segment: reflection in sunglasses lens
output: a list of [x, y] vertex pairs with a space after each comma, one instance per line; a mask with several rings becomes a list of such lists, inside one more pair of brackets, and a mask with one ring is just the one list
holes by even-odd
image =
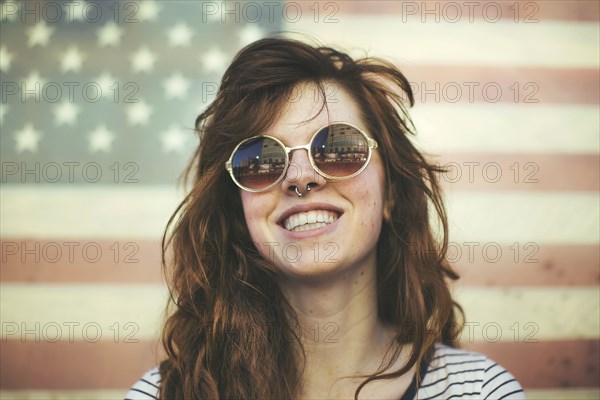
[[[354, 174], [360, 170], [368, 160], [369, 152], [369, 146], [366, 138], [360, 131], [349, 125], [340, 123], [330, 125], [320, 130], [315, 136], [310, 147], [312, 157], [318, 170], [331, 177], [343, 178]], [[239, 146], [232, 159], [233, 174], [237, 182], [244, 187], [253, 190], [260, 190], [268, 187], [278, 180], [284, 172], [287, 155], [284, 148], [276, 141], [267, 137], [255, 137], [245, 142]]]
[[333, 124], [324, 128], [316, 135], [311, 147], [312, 156], [318, 169], [328, 175], [341, 178], [349, 176], [360, 170], [367, 161], [369, 152], [369, 147], [366, 139], [363, 134], [354, 127], [344, 124]]
[[284, 150], [279, 143], [272, 139], [264, 137], [257, 137], [246, 142], [239, 147], [234, 155], [232, 162], [233, 173], [237, 181], [243, 186], [252, 189], [262, 189], [267, 187], [274, 183], [282, 175], [285, 165], [285, 159], [286, 155]]

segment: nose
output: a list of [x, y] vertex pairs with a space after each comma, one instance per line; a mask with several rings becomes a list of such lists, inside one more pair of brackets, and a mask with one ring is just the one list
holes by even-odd
[[305, 195], [309, 192], [319, 191], [326, 183], [326, 180], [319, 174], [315, 170], [312, 166], [308, 154], [308, 150], [304, 148], [298, 148], [291, 151], [289, 165], [284, 179], [282, 182], [281, 187], [288, 195], [302, 197], [299, 195]]

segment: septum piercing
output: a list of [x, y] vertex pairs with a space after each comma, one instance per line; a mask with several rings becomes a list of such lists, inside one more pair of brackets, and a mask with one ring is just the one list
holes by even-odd
[[[294, 189], [298, 197], [303, 197], [303, 194], [300, 192], [299, 191], [297, 186], [294, 186]], [[311, 187], [309, 182], [306, 187], [306, 191], [309, 192], [311, 191]]]

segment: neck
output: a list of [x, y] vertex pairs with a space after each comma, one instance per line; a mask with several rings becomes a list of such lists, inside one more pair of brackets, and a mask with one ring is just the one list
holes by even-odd
[[[304, 390], [307, 398], [310, 393], [345, 394], [351, 385], [347, 379], [337, 380], [346, 376], [361, 374], [372, 374], [378, 369], [393, 338], [393, 331], [384, 325], [378, 318], [377, 305], [377, 284], [375, 262], [375, 254], [366, 263], [340, 272], [339, 276], [332, 277], [325, 282], [282, 282], [282, 291], [297, 315], [299, 326], [296, 333], [301, 334], [301, 340], [306, 357], [306, 365], [304, 369], [304, 386], [317, 389]], [[353, 384], [362, 380], [351, 379]]]

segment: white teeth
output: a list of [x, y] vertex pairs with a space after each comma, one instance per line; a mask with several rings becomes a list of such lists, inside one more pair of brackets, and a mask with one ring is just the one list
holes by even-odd
[[329, 224], [338, 219], [338, 213], [333, 211], [325, 210], [311, 210], [311, 211], [295, 214], [290, 216], [284, 221], [284, 225], [287, 230], [297, 232], [320, 228]]

